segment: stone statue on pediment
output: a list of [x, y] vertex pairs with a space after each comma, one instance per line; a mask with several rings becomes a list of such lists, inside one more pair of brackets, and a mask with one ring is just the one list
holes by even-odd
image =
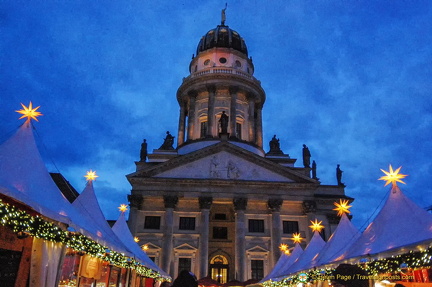
[[172, 150], [174, 149], [173, 145], [174, 143], [174, 139], [175, 137], [171, 135], [169, 131], [167, 131], [166, 134], [166, 136], [163, 143], [159, 149], [162, 150]]

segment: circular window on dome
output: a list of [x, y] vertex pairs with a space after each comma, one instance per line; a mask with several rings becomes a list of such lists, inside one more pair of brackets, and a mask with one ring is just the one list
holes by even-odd
[[227, 59], [223, 57], [222, 56], [219, 60], [220, 63], [225, 64], [227, 61]]
[[210, 59], [206, 59], [204, 62], [204, 66], [205, 64], [206, 66], [210, 64]]
[[238, 60], [236, 60], [235, 65], [236, 67], [240, 68], [242, 66], [240, 61]]

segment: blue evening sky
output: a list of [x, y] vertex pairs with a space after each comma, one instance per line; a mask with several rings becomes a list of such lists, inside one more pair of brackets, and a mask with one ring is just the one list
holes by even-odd
[[[432, 194], [429, 180], [432, 173], [432, 1], [365, 1], [361, 0], [275, 1], [228, 1], [227, 24], [244, 38], [255, 66], [255, 77], [261, 81], [267, 97], [263, 112], [264, 149], [268, 152], [268, 142], [275, 133], [280, 140], [282, 150], [297, 160], [296, 166], [301, 166], [302, 144], [308, 144], [322, 184], [336, 184], [335, 169], [337, 164], [341, 164], [347, 195], [355, 198], [352, 210], [356, 227], [363, 228], [369, 222], [390, 188], [378, 179], [390, 163], [395, 168], [402, 166], [402, 173], [409, 175], [401, 189], [421, 207], [432, 205]], [[140, 144], [145, 137], [151, 150], [160, 146], [167, 130], [176, 136], [179, 109], [176, 99], [177, 88], [188, 74], [188, 66], [201, 36], [220, 23], [220, 12], [226, 1], [68, 1], [35, 1], [2, 0], [0, 6], [0, 143], [8, 138], [22, 122], [14, 111], [32, 101], [44, 115], [35, 124], [38, 144], [50, 171], [61, 172], [80, 193], [85, 187], [84, 173], [91, 168], [100, 175], [94, 186], [104, 212], [108, 219], [117, 219], [117, 206], [126, 202], [131, 188], [124, 175], [135, 171], [134, 161], [139, 159]]]

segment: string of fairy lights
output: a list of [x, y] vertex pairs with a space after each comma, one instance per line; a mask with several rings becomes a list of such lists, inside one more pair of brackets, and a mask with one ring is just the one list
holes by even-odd
[[0, 199], [0, 224], [7, 227], [11, 228], [14, 233], [20, 238], [24, 238], [30, 236], [53, 242], [61, 243], [77, 252], [79, 254], [87, 254], [100, 259], [118, 267], [133, 269], [140, 275], [151, 278], [163, 278], [163, 276], [158, 272], [144, 266], [140, 262], [121, 253], [114, 251], [79, 233], [65, 230], [54, 224], [47, 221], [38, 215], [34, 216]]

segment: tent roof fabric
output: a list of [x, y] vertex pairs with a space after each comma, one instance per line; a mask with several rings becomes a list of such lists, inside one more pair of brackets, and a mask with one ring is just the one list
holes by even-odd
[[87, 218], [97, 229], [97, 234], [104, 239], [108, 247], [119, 252], [127, 254], [129, 257], [133, 257], [133, 253], [128, 249], [114, 233], [105, 218], [96, 197], [93, 186], [93, 182], [89, 181], [83, 191], [75, 200], [72, 204], [78, 211], [82, 216]]
[[35, 141], [31, 123], [26, 121], [18, 130], [14, 135], [0, 145], [0, 193], [10, 197], [30, 207], [40, 214], [55, 221], [67, 224], [78, 232], [92, 239], [100, 244], [111, 248], [116, 251], [123, 252], [125, 248], [117, 245], [114, 241], [109, 239], [92, 220], [80, 213], [64, 196], [54, 182], [45, 165], [40, 154]]
[[418, 206], [403, 194], [397, 185], [393, 186], [387, 199], [384, 205], [378, 214], [361, 235], [359, 238], [351, 247], [340, 259], [352, 258], [367, 255], [371, 255], [386, 251], [390, 249], [396, 248], [426, 240], [432, 238], [432, 215]]
[[287, 274], [288, 270], [296, 260], [300, 257], [303, 252], [303, 249], [297, 242], [294, 248], [291, 253], [292, 254], [287, 255], [284, 253], [282, 253], [278, 261], [275, 266], [269, 274], [264, 278], [259, 282], [264, 282], [269, 280], [272, 279], [280, 277], [286, 274]]
[[319, 233], [315, 231], [313, 236], [308, 245], [305, 249], [303, 253], [301, 255], [291, 266], [287, 271], [285, 275], [293, 273], [295, 273], [304, 269], [308, 268], [309, 265], [311, 261], [313, 261], [325, 245], [326, 244]]
[[118, 237], [134, 254], [136, 259], [141, 262], [145, 266], [158, 272], [163, 276], [171, 278], [168, 274], [156, 265], [147, 255], [135, 241], [126, 222], [125, 217], [123, 212], [115, 223], [112, 228], [113, 231]]
[[339, 223], [336, 229], [331, 236], [323, 248], [314, 262], [312, 262], [312, 267], [323, 265], [337, 259], [339, 257], [359, 238], [361, 234], [357, 228], [351, 222], [346, 214], [343, 214]]

